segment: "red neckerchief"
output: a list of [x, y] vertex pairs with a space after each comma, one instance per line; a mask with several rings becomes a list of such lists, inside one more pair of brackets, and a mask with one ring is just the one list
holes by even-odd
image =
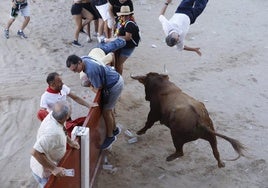
[[59, 94], [61, 94], [60, 91], [56, 91], [49, 87], [48, 87], [46, 91], [50, 93]]

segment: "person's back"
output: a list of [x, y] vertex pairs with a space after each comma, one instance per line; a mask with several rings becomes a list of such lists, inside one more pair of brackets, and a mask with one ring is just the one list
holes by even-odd
[[66, 176], [65, 169], [57, 166], [59, 162], [63, 157], [66, 151], [66, 144], [68, 143], [70, 147], [77, 149], [81, 148], [80, 147], [79, 143], [70, 139], [65, 133], [64, 128], [66, 120], [70, 117], [71, 111], [70, 105], [65, 101], [60, 101], [55, 104], [52, 111], [44, 120], [41, 124], [39, 128], [35, 142], [31, 152], [30, 165], [31, 171], [32, 169], [32, 174], [35, 179], [39, 184], [40, 187], [44, 187], [48, 180], [50, 175], [53, 175], [58, 177], [62, 177]]
[[118, 36], [125, 36], [126, 34], [126, 32], [131, 33], [131, 40], [126, 40], [126, 45], [122, 48], [133, 48], [137, 47], [140, 41], [140, 31], [138, 26], [136, 22], [131, 20], [131, 19], [127, 21], [124, 25], [125, 26], [120, 27], [119, 30]]
[[[37, 135], [36, 139], [45, 144], [45, 142], [49, 143], [49, 148], [42, 148], [46, 150], [46, 154], [48, 158], [55, 162], [59, 162], [59, 161], [64, 155], [66, 151], [66, 141], [67, 143], [65, 131], [64, 133], [63, 128], [59, 123], [58, 123], [52, 115], [52, 112], [50, 112], [41, 123], [41, 124], [37, 133]], [[40, 165], [37, 160], [33, 157], [31, 159], [31, 165]]]
[[[88, 79], [89, 79], [91, 83], [94, 88], [101, 88], [103, 87], [104, 77], [106, 76], [107, 85], [109, 86], [118, 81], [119, 77], [119, 74], [113, 69], [109, 66], [108, 65], [104, 66], [99, 64], [92, 59], [84, 56], [82, 59], [83, 60], [85, 64], [85, 68], [84, 72], [88, 75]], [[97, 75], [95, 74], [98, 73]]]

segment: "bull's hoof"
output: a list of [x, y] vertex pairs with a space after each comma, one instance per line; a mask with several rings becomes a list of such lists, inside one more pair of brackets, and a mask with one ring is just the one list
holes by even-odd
[[172, 161], [179, 157], [183, 156], [183, 153], [175, 153], [171, 155], [166, 158], [166, 161], [169, 161], [167, 162]]
[[225, 163], [221, 161], [219, 162], [218, 163], [218, 167], [221, 168], [225, 167]]
[[137, 130], [136, 134], [139, 135], [145, 134], [146, 131], [142, 129], [138, 131]]

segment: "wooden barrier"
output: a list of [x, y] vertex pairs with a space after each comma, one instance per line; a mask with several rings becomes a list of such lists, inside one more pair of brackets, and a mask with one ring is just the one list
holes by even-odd
[[[89, 112], [83, 125], [90, 128], [90, 170], [89, 168], [90, 174], [90, 188], [94, 187], [94, 183], [99, 169], [102, 158], [100, 147], [104, 140], [106, 136], [106, 128], [103, 119], [101, 115], [101, 111], [100, 107], [93, 107]], [[73, 149], [69, 149], [63, 158], [58, 165], [67, 169], [75, 169], [75, 177], [56, 177], [52, 175], [50, 176], [49, 180], [44, 188], [81, 188], [81, 155], [80, 150]], [[94, 101], [99, 103], [100, 99], [100, 90], [96, 95]], [[80, 142], [80, 138], [78, 138], [79, 144]]]

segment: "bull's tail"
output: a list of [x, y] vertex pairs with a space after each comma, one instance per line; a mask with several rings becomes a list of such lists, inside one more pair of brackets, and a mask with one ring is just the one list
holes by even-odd
[[236, 158], [232, 159], [224, 159], [227, 161], [234, 161], [238, 159], [242, 156], [246, 157], [245, 156], [243, 152], [244, 150], [245, 152], [246, 148], [242, 143], [237, 140], [221, 134], [217, 133], [214, 131], [210, 129], [205, 126], [202, 128], [204, 128], [209, 132], [226, 140], [230, 142], [233, 148], [238, 154], [238, 156]]

